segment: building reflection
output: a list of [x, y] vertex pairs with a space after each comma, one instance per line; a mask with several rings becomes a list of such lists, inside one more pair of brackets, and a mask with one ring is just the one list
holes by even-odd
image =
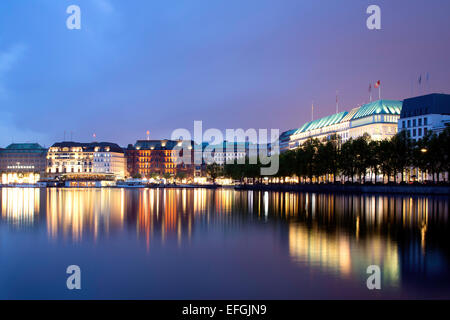
[[6, 221], [9, 224], [18, 227], [33, 225], [39, 217], [40, 205], [40, 189], [36, 188], [1, 188], [1, 212], [2, 220]]
[[192, 190], [182, 189], [168, 189], [149, 189], [139, 190], [137, 210], [138, 214], [136, 221], [138, 236], [145, 237], [147, 248], [149, 249], [151, 241], [156, 237], [164, 243], [168, 239], [176, 239], [180, 245], [184, 239], [190, 239], [192, 233], [194, 220], [197, 219], [199, 224], [207, 209], [207, 201], [208, 197], [207, 190], [203, 189], [196, 189]]
[[293, 263], [312, 267], [344, 277], [366, 276], [367, 265], [376, 264], [382, 268], [385, 281], [392, 285], [399, 285], [405, 277], [425, 275], [427, 280], [431, 278], [441, 280], [440, 275], [446, 274], [450, 259], [449, 197], [366, 195], [339, 195], [306, 193], [239, 191], [224, 188], [215, 190], [201, 189], [178, 189], [60, 188], [35, 189], [31, 188], [2, 188], [0, 193], [1, 199], [1, 220], [14, 227], [45, 225], [50, 240], [68, 239], [75, 242], [95, 240], [121, 233], [129, 233], [145, 243], [148, 251], [153, 244], [162, 245], [173, 242], [179, 245], [190, 242], [196, 234], [233, 231], [246, 232], [245, 227], [251, 224], [281, 231], [275, 235], [280, 239], [280, 250], [285, 250]]
[[[391, 286], [398, 286], [402, 280], [402, 277], [424, 275], [422, 271], [427, 270], [427, 280], [434, 279], [449, 281], [444, 270], [449, 264], [449, 247], [442, 248], [442, 241], [448, 241], [448, 199], [428, 197], [395, 197], [385, 196], [306, 194], [273, 195], [273, 213], [289, 221], [289, 254], [295, 263], [312, 266], [326, 272], [336, 273], [340, 276], [355, 276], [366, 277], [366, 267], [375, 263], [382, 268], [383, 281]], [[431, 247], [427, 249], [428, 241]], [[435, 230], [438, 225], [440, 230]]]
[[354, 238], [344, 233], [330, 233], [315, 226], [309, 229], [304, 225], [289, 224], [289, 252], [292, 259], [297, 263], [319, 269], [325, 272], [338, 274], [341, 277], [353, 277], [358, 276], [363, 277], [368, 266], [376, 264], [380, 266], [383, 276], [383, 283], [393, 286], [398, 286], [400, 278], [400, 265], [399, 252], [396, 243], [380, 236], [373, 236], [362, 241], [358, 241]]
[[123, 190], [117, 189], [64, 189], [48, 188], [46, 191], [46, 206], [47, 218], [46, 220], [48, 233], [51, 238], [55, 239], [59, 237], [65, 238], [70, 238], [74, 241], [81, 241], [84, 235], [97, 239], [99, 234], [108, 235], [111, 229], [118, 230], [122, 229], [125, 217], [124, 206], [125, 199]]

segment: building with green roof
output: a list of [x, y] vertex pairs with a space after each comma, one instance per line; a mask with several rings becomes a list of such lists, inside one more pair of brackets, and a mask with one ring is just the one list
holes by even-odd
[[39, 179], [41, 174], [45, 172], [46, 164], [46, 159], [47, 149], [36, 143], [13, 143], [3, 149], [0, 149], [0, 170], [1, 182], [2, 184], [23, 183], [28, 183], [35, 184]]
[[310, 138], [322, 140], [327, 139], [333, 135], [338, 135], [344, 143], [350, 138], [354, 139], [366, 133], [370, 135], [373, 140], [381, 140], [389, 138], [397, 133], [397, 125], [402, 109], [402, 102], [394, 100], [378, 100], [361, 106], [356, 107], [348, 112], [344, 111], [315, 120], [306, 123], [296, 130], [292, 130], [282, 133], [283, 139], [290, 142], [285, 142], [281, 147], [281, 152], [298, 147]]

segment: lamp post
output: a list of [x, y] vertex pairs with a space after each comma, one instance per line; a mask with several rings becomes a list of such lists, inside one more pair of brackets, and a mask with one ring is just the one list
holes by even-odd
[[[420, 150], [422, 154], [425, 154], [429, 151], [425, 148], [423, 148]], [[423, 173], [424, 175], [424, 173], [421, 169], [422, 173], [422, 184], [424, 181]]]

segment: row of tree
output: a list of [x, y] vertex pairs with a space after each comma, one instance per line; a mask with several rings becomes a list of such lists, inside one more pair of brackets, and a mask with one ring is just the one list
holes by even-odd
[[[368, 180], [375, 182], [394, 182], [405, 181], [407, 177], [417, 179], [419, 173], [424, 181], [425, 174], [430, 174], [434, 182], [439, 182], [441, 174], [449, 172], [450, 128], [446, 128], [440, 135], [430, 133], [417, 142], [409, 138], [404, 130], [390, 139], [379, 141], [371, 140], [370, 136], [366, 134], [356, 139], [350, 139], [343, 143], [338, 135], [333, 136], [323, 141], [316, 139], [310, 139], [295, 150], [286, 151], [280, 155], [280, 164], [277, 177], [298, 177], [299, 182], [334, 182], [338, 179], [343, 182], [348, 181], [364, 183]], [[246, 178], [261, 179], [260, 172], [261, 164], [252, 164], [246, 159], [245, 164], [228, 164], [221, 168], [215, 164], [207, 167], [208, 174], [212, 177], [224, 176], [239, 180]], [[382, 181], [376, 180], [379, 175], [383, 177]]]

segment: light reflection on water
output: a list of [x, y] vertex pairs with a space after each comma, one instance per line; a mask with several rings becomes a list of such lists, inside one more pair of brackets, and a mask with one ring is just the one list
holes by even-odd
[[[153, 245], [159, 247], [172, 246], [166, 242], [173, 239], [179, 248], [185, 243], [190, 244], [194, 233], [200, 239], [208, 242], [212, 234], [231, 231], [240, 234], [249, 232], [246, 226], [257, 226], [259, 235], [273, 237], [272, 241], [279, 251], [285, 254], [293, 265], [312, 273], [319, 272], [330, 274], [344, 280], [364, 279], [367, 266], [374, 264], [381, 266], [383, 286], [405, 290], [410, 285], [414, 284], [420, 288], [438, 281], [448, 291], [449, 249], [449, 202], [447, 197], [364, 195], [334, 195], [326, 194], [237, 191], [230, 189], [209, 190], [205, 189], [71, 189], [60, 188], [36, 189], [2, 188], [1, 193], [1, 224], [9, 226], [14, 230], [43, 227], [50, 242], [55, 243], [61, 240], [77, 243], [95, 243], [100, 239], [120, 238], [122, 234], [133, 235], [139, 242], [144, 243], [148, 255]], [[280, 273], [287, 266], [279, 262]], [[271, 229], [280, 231], [273, 233]]]

